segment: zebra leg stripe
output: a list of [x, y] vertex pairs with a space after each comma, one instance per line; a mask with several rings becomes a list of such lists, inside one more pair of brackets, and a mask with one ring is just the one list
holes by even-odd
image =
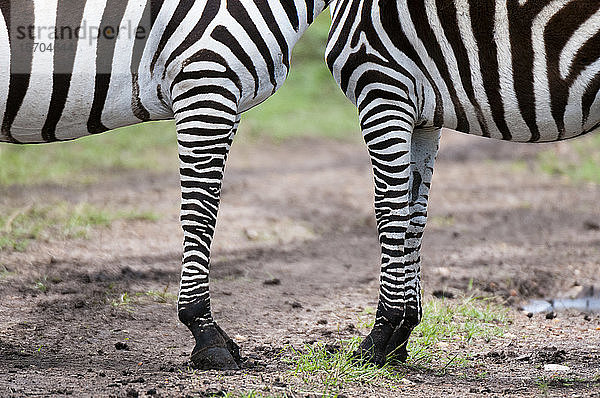
[[179, 319], [190, 329], [196, 341], [196, 346], [192, 354], [192, 361], [195, 366], [203, 368], [236, 369], [237, 365], [228, 347], [232, 343], [225, 333], [214, 323], [211, 312], [209, 288], [210, 251], [214, 233], [220, 200], [221, 186], [226, 159], [239, 121], [237, 102], [231, 100], [239, 97], [239, 92], [233, 82], [227, 78], [212, 78], [203, 86], [201, 80], [183, 78], [174, 86], [173, 93], [181, 169], [181, 185], [182, 191], [181, 220], [184, 233], [184, 245], [183, 264], [178, 304]]
[[440, 130], [415, 130], [412, 136], [411, 145], [410, 224], [405, 237], [404, 246], [403, 261], [407, 274], [415, 275], [414, 288], [410, 286], [406, 287], [404, 293], [405, 307], [402, 321], [393, 334], [387, 345], [386, 356], [391, 356], [403, 362], [408, 358], [407, 342], [412, 330], [420, 323], [423, 312], [422, 305], [420, 271], [420, 252], [423, 234], [427, 219], [427, 208], [430, 188], [433, 175], [434, 163], [439, 146]]
[[[404, 246], [410, 224], [411, 144], [414, 118], [407, 110], [399, 107], [396, 101], [382, 100], [380, 95], [367, 95], [359, 97], [358, 105], [363, 133], [371, 158], [373, 168], [375, 187], [375, 210], [381, 248], [381, 267], [379, 300], [375, 324], [371, 332], [361, 345], [358, 355], [381, 365], [385, 362], [387, 345], [396, 328], [403, 323], [407, 300], [414, 302], [417, 282], [414, 267], [406, 264]], [[408, 98], [408, 92], [403, 96]]]

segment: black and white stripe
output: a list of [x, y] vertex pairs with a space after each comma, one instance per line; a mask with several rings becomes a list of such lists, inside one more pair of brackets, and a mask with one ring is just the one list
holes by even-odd
[[375, 205], [382, 251], [382, 265], [379, 307], [375, 327], [361, 348], [375, 363], [383, 363], [387, 354], [396, 350], [402, 358], [407, 356], [405, 345], [411, 330], [419, 323], [422, 312], [420, 290], [420, 246], [427, 213], [427, 201], [441, 127], [446, 127], [467, 133], [520, 142], [556, 141], [581, 135], [600, 127], [600, 2], [585, 0], [339, 0], [333, 6], [333, 18], [326, 58], [335, 79], [351, 101], [357, 105], [365, 140], [371, 155], [375, 180]]
[[[181, 165], [182, 204], [181, 219], [185, 237], [178, 317], [192, 330], [197, 344], [191, 356], [198, 367], [235, 368], [238, 353], [234, 344], [212, 319], [209, 292], [210, 247], [214, 233], [225, 161], [242, 112], [262, 102], [280, 87], [288, 73], [292, 48], [306, 28], [326, 6], [323, 0], [18, 0], [0, 0], [0, 99], [1, 141], [16, 143], [39, 143], [67, 140], [145, 121], [175, 118]], [[45, 36], [19, 37], [19, 27], [97, 27], [101, 30], [127, 25], [148, 30], [142, 38], [131, 34], [103, 35], [97, 40], [75, 37], [50, 40]], [[36, 42], [54, 46], [53, 52], [36, 50]]]

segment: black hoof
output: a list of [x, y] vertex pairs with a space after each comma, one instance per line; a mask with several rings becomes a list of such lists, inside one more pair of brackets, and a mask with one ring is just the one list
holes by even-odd
[[225, 341], [225, 346], [232, 356], [236, 363], [240, 366], [244, 360], [241, 356], [240, 352], [240, 348], [226, 333], [222, 328], [215, 323], [216, 328]]
[[191, 356], [191, 361], [194, 368], [202, 370], [237, 370], [240, 368], [226, 347], [210, 347], [197, 350], [195, 349]]
[[370, 363], [380, 367], [384, 366], [386, 362], [395, 363], [403, 363], [408, 359], [407, 342], [411, 332], [411, 329], [400, 327], [394, 330], [390, 328], [385, 329], [383, 328], [380, 329], [374, 328], [369, 335], [363, 341], [353, 355], [354, 360], [361, 364], [366, 364]]
[[192, 353], [191, 358], [192, 367], [197, 369], [206, 370], [236, 370], [240, 369], [241, 359], [238, 346], [225, 333], [221, 328], [216, 325], [207, 327], [201, 331], [199, 330], [195, 333], [196, 345]]
[[396, 347], [395, 349], [391, 350], [389, 350], [389, 353], [385, 356], [387, 357], [387, 361], [392, 364], [401, 364], [406, 363], [407, 360], [409, 355], [406, 347], [406, 343], [404, 345], [400, 347]]
[[408, 358], [407, 343], [412, 330], [407, 328], [398, 327], [388, 342], [386, 348], [386, 356], [388, 360], [393, 363], [405, 363]]
[[379, 367], [383, 366], [385, 363], [385, 359], [386, 359], [384, 351], [378, 348], [373, 339], [369, 334], [363, 341], [360, 345], [358, 349], [353, 353], [353, 359], [357, 364], [362, 365], [373, 364]]

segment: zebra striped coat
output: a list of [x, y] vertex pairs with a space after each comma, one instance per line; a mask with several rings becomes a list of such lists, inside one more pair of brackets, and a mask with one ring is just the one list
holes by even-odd
[[446, 127], [467, 133], [520, 142], [556, 141], [577, 136], [600, 127], [600, 3], [596, 0], [338, 0], [333, 7], [333, 18], [326, 58], [335, 79], [350, 100], [357, 105], [364, 137], [371, 156], [375, 181], [375, 206], [382, 252], [382, 263], [379, 304], [374, 329], [361, 345], [361, 355], [381, 365], [392, 352], [404, 360], [407, 356], [406, 343], [412, 330], [421, 320], [420, 254], [421, 240], [427, 217], [427, 203], [441, 127]]
[[145, 121], [175, 118], [181, 165], [182, 204], [181, 219], [184, 232], [183, 266], [178, 306], [179, 318], [193, 333], [196, 343], [191, 361], [200, 368], [238, 368], [239, 349], [213, 321], [210, 308], [209, 283], [210, 248], [215, 226], [225, 161], [242, 112], [265, 100], [281, 86], [289, 70], [291, 50], [306, 28], [327, 5], [322, 0], [0, 0], [0, 141], [16, 143], [39, 143], [67, 140]]

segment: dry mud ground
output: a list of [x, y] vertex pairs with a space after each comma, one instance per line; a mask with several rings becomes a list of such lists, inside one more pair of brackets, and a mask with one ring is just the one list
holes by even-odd
[[[217, 393], [256, 390], [268, 394], [306, 397], [323, 390], [290, 376], [289, 367], [278, 356], [282, 348], [316, 341], [334, 342], [366, 331], [354, 329], [359, 314], [376, 305], [379, 252], [372, 214], [372, 187], [368, 155], [361, 144], [302, 139], [281, 144], [257, 143], [235, 145], [228, 166], [214, 251], [212, 292], [216, 320], [238, 341], [253, 365], [240, 372], [195, 372], [186, 367], [193, 340], [186, 329], [178, 322], [174, 300], [180, 271], [181, 237], [178, 221], [179, 188], [177, 171], [161, 175], [140, 172], [111, 176], [94, 185], [68, 188], [53, 185], [4, 191], [2, 201], [44, 204], [53, 200], [85, 201], [116, 209], [134, 206], [161, 215], [160, 221], [119, 221], [80, 240], [36, 242], [23, 253], [0, 253], [0, 263], [10, 272], [0, 282], [0, 396], [137, 396], [194, 397]], [[466, 294], [470, 283], [475, 292], [505, 299], [511, 321], [503, 338], [473, 342], [467, 347], [451, 344], [448, 350], [469, 351], [476, 357], [475, 365], [402, 369], [408, 381], [394, 386], [350, 384], [340, 392], [345, 397], [432, 396], [600, 396], [600, 316], [594, 315], [586, 321], [581, 313], [560, 314], [552, 321], [539, 314], [529, 319], [517, 307], [531, 297], [553, 297], [576, 286], [600, 285], [600, 197], [600, 186], [573, 183], [531, 170], [537, 151], [553, 147], [506, 144], [446, 133], [439, 158], [431, 197], [430, 218], [423, 249], [423, 276], [426, 298], [437, 289]], [[567, 364], [572, 369], [557, 382], [540, 367], [553, 361]], [[47, 285], [44, 293], [33, 286], [41, 279]], [[117, 342], [126, 343], [129, 350], [116, 350]], [[279, 278], [280, 284], [264, 285], [264, 281]], [[147, 292], [168, 292], [157, 299]]]

